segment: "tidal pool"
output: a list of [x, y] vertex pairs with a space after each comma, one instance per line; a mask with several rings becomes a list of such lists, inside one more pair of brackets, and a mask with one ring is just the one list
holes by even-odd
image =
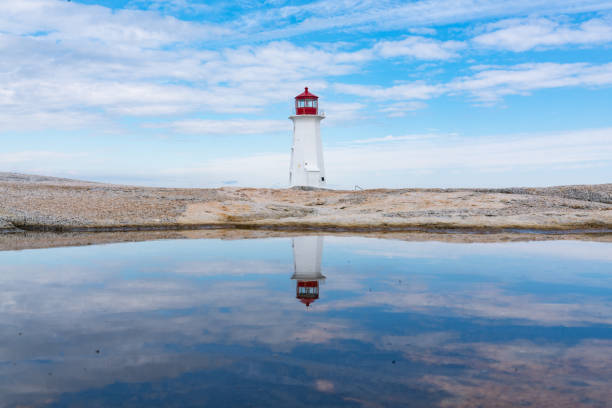
[[0, 406], [101, 407], [203, 407], [511, 407], [607, 407], [612, 401], [612, 243], [563, 241], [470, 244], [419, 242], [331, 236], [290, 238], [231, 240], [191, 239], [0, 252]]

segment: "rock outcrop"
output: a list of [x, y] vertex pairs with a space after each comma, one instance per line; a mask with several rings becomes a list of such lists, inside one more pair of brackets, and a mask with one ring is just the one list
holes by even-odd
[[559, 231], [578, 230], [591, 231], [612, 229], [612, 184], [534, 188], [484, 189], [379, 189], [356, 191], [312, 189], [264, 189], [229, 187], [214, 189], [153, 188], [105, 184], [0, 172], [0, 232], [17, 230], [43, 231], [176, 230], [198, 228], [229, 228], [348, 231], [472, 230], [530, 230]]

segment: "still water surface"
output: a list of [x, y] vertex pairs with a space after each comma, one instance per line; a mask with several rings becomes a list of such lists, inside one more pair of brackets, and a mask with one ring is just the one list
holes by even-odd
[[612, 243], [560, 241], [484, 244], [461, 244], [311, 236], [295, 238], [235, 240], [174, 240], [4, 252], [0, 256], [0, 406], [101, 407], [111, 406], [242, 407], [410, 407], [535, 406], [607, 407], [612, 399]]

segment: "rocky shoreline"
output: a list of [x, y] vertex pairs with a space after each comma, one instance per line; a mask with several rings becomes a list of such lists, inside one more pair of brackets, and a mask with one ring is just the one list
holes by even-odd
[[86, 232], [212, 229], [252, 229], [287, 231], [366, 232], [453, 231], [474, 232], [612, 232], [612, 184], [532, 188], [481, 189], [379, 189], [356, 191], [309, 189], [266, 189], [229, 187], [214, 189], [192, 189], [156, 188], [116, 185], [0, 172], [0, 233], [24, 231]]

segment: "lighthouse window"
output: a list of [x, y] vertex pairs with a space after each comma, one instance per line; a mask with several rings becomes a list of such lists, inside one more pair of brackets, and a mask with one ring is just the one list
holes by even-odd
[[304, 100], [298, 100], [298, 107], [304, 107]]
[[312, 107], [312, 101], [310, 100], [306, 100], [306, 107]]
[[316, 109], [317, 105], [317, 100], [313, 100], [312, 103], [313, 101], [313, 107], [315, 107]]

